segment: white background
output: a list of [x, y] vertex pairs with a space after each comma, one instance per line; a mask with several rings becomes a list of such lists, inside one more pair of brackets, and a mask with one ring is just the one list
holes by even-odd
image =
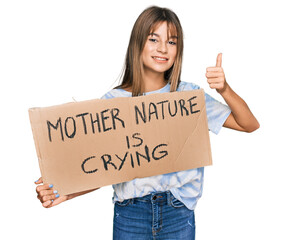
[[175, 11], [181, 21], [185, 33], [184, 60], [182, 80], [196, 83], [213, 96], [222, 101], [221, 96], [209, 89], [205, 75], [206, 67], [216, 65], [216, 57], [219, 52], [223, 53], [223, 67], [228, 83], [247, 103], [259, 121], [261, 126], [256, 132], [249, 134], [226, 129], [222, 129], [219, 135], [210, 134], [214, 165], [206, 168], [203, 196], [195, 209], [197, 240], [222, 239], [220, 240], [267, 239], [288, 240], [287, 221], [288, 210], [287, 183], [287, 120], [287, 64], [288, 48], [287, 25], [288, 21], [287, 8], [283, 1], [256, 1], [250, 0], [234, 1], [214, 0], [190, 1], [67, 1], [59, 0], [55, 1], [29, 0], [23, 1], [3, 0], [0, 4], [0, 93], [1, 115], [0, 119], [1, 149], [1, 239], [104, 239], [112, 239], [113, 208], [112, 199], [112, 186], [104, 187], [97, 191], [77, 198], [50, 209], [43, 208], [36, 197], [34, 182], [40, 175], [28, 114], [28, 108], [48, 106], [73, 101], [72, 97], [78, 101], [100, 97], [117, 84], [123, 64], [131, 29], [138, 15], [147, 7], [153, 4], [170, 8]]

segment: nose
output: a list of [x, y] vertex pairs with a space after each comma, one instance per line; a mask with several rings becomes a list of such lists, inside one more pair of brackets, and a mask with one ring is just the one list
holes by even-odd
[[166, 42], [159, 42], [158, 46], [157, 47], [157, 51], [163, 53], [167, 53], [167, 47]]

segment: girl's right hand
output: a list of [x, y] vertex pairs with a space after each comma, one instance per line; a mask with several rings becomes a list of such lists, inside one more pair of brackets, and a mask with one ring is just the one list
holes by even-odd
[[[37, 197], [40, 201], [41, 202], [43, 207], [48, 208], [55, 206], [67, 200], [68, 200], [69, 197], [67, 196], [59, 196], [59, 195], [56, 189], [55, 191], [52, 184], [43, 184], [43, 182], [42, 177], [41, 177], [34, 183], [38, 185], [37, 188], [36, 186]], [[37, 184], [42, 184], [42, 185], [39, 185]]]

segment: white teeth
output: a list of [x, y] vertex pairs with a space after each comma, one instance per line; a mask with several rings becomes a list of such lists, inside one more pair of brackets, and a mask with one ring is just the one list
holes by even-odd
[[168, 60], [169, 59], [157, 57], [153, 57], [154, 59], [164, 61]]

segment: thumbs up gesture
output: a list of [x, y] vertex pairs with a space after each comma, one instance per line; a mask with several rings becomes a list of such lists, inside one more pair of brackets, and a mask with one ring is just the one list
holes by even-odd
[[216, 66], [214, 67], [209, 67], [206, 69], [206, 73], [207, 81], [211, 89], [216, 89], [219, 94], [220, 92], [220, 94], [224, 92], [227, 86], [227, 83], [225, 79], [225, 75], [222, 66], [222, 53], [219, 53], [217, 57], [216, 64]]

